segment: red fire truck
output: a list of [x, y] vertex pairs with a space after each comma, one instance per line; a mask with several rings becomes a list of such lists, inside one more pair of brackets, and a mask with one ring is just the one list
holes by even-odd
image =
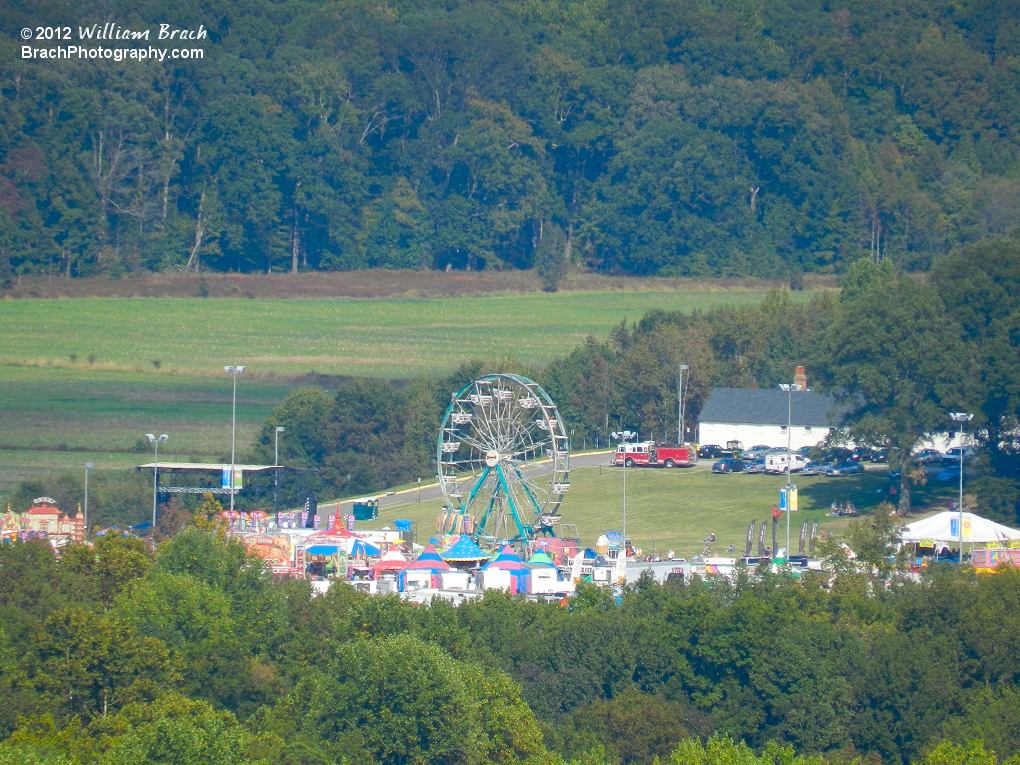
[[675, 446], [660, 444], [654, 441], [647, 441], [638, 443], [623, 443], [619, 445], [612, 464], [619, 466], [625, 465], [629, 467], [641, 466], [664, 467], [668, 468], [693, 466], [697, 461], [696, 450], [691, 446]]

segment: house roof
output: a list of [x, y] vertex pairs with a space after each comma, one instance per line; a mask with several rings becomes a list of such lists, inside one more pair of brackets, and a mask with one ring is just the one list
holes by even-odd
[[789, 411], [790, 424], [799, 427], [835, 427], [840, 425], [846, 408], [837, 404], [832, 397], [810, 391], [789, 393], [779, 389], [745, 389], [716, 387], [712, 392], [699, 417], [700, 423], [772, 425], [786, 426], [788, 419], [788, 406], [793, 406]]

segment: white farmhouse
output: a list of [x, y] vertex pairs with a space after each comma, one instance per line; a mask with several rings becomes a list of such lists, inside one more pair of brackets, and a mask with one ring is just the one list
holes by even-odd
[[717, 387], [712, 392], [701, 412], [699, 420], [699, 445], [713, 444], [724, 445], [729, 441], [740, 441], [746, 449], [758, 445], [781, 447], [788, 444], [787, 424], [789, 419], [792, 431], [788, 440], [793, 449], [817, 445], [827, 437], [832, 429], [841, 426], [843, 408], [830, 397], [808, 390], [789, 393], [778, 388], [761, 390]]

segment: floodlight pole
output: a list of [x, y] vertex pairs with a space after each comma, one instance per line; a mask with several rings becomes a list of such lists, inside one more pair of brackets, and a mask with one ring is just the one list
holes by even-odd
[[274, 467], [275, 480], [274, 487], [274, 514], [278, 513], [278, 496], [279, 474], [279, 463], [278, 452], [279, 434], [285, 432], [285, 427], [277, 426], [275, 430]]
[[84, 503], [84, 521], [86, 538], [88, 535], [88, 479], [89, 469], [94, 468], [95, 464], [91, 462], [87, 462], [85, 465], [85, 480]]
[[681, 364], [679, 368], [678, 397], [678, 446], [683, 446], [684, 442], [684, 423], [683, 378], [683, 372], [689, 370], [689, 365]]
[[779, 387], [788, 393], [788, 422], [787, 426], [788, 444], [786, 467], [786, 480], [787, 501], [786, 514], [787, 518], [786, 531], [786, 553], [787, 559], [789, 561], [791, 540], [790, 537], [790, 517], [791, 513], [790, 496], [790, 492], [792, 488], [791, 479], [792, 455], [792, 392], [800, 390], [801, 386], [796, 384], [780, 384]]
[[950, 419], [954, 422], [959, 423], [960, 446], [959, 447], [959, 466], [960, 470], [959, 483], [958, 513], [959, 519], [959, 566], [963, 564], [963, 523], [964, 519], [963, 500], [964, 472], [964, 439], [965, 423], [973, 419], [973, 413], [954, 412], [949, 414]]
[[146, 439], [154, 445], [154, 461], [153, 466], [154, 470], [153, 491], [154, 495], [153, 502], [153, 509], [152, 528], [153, 540], [155, 543], [155, 536], [157, 516], [158, 488], [158, 445], [164, 442], [169, 438], [168, 434], [162, 434], [158, 437], [151, 433], [146, 435]]
[[241, 374], [246, 370], [244, 366], [231, 365], [224, 367], [225, 372], [231, 375], [233, 380], [232, 415], [231, 448], [231, 461], [229, 487], [230, 493], [230, 510], [234, 511], [235, 456], [236, 434], [236, 389], [237, 375]]

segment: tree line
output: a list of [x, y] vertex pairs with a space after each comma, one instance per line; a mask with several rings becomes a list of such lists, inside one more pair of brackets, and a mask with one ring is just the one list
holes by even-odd
[[3, 0], [0, 98], [0, 284], [24, 274], [116, 277], [139, 270], [278, 272], [375, 268], [537, 268], [552, 288], [569, 261], [608, 273], [784, 277], [808, 271], [839, 272], [863, 255], [888, 257], [905, 270], [925, 269], [951, 248], [1017, 228], [1020, 37], [1012, 3], [996, 0], [953, 4], [939, 0], [766, 3], [755, 1], [685, 3], [675, 0], [515, 3], [488, 0], [353, 2], [247, 0], [242, 3], [108, 2], [92, 16], [66, 0], [47, 2], [48, 23], [76, 26], [113, 20], [123, 28], [155, 29], [171, 15], [179, 26], [206, 30], [201, 59], [154, 61], [24, 60], [18, 32], [40, 23], [21, 3]]
[[316, 599], [305, 581], [274, 579], [240, 541], [226, 538], [202, 512], [189, 529], [151, 551], [132, 537], [99, 537], [94, 548], [71, 546], [58, 559], [44, 542], [0, 546], [0, 764], [220, 763], [417, 765], [827, 765], [996, 765], [1020, 753], [1020, 658], [1009, 648], [1020, 638], [1020, 574], [981, 578], [938, 567], [919, 582], [874, 579], [837, 561], [833, 573], [795, 580], [770, 573], [702, 586], [660, 586], [645, 578], [617, 600], [609, 591], [584, 585], [564, 608], [492, 592], [463, 606], [407, 604], [394, 596], [370, 597], [340, 584]]
[[285, 426], [289, 437], [281, 447], [282, 464], [319, 470], [316, 476], [285, 477], [288, 502], [300, 502], [307, 487], [333, 495], [369, 492], [435, 475], [435, 440], [450, 395], [481, 374], [499, 371], [522, 373], [538, 381], [556, 402], [570, 433], [572, 449], [608, 444], [612, 430], [634, 429], [644, 438], [676, 442], [681, 365], [688, 365], [682, 381], [689, 441], [701, 409], [714, 386], [771, 388], [791, 380], [795, 366], [805, 365], [811, 387], [830, 394], [847, 409], [846, 421], [833, 437], [889, 448], [891, 467], [902, 469], [900, 509], [910, 509], [911, 488], [928, 480], [912, 454], [927, 434], [950, 432], [949, 411], [966, 411], [976, 415], [968, 429], [979, 434], [980, 455], [967, 490], [976, 492], [983, 513], [1007, 523], [1020, 523], [1020, 463], [1016, 433], [1020, 420], [1020, 236], [988, 239], [962, 248], [939, 261], [926, 281], [896, 271], [889, 259], [857, 261], [844, 277], [840, 292], [821, 293], [805, 304], [791, 302], [789, 292], [773, 292], [759, 305], [689, 313], [652, 311], [634, 324], [622, 323], [605, 339], [591, 337], [566, 357], [537, 370], [511, 359], [466, 363], [446, 379], [423, 378], [403, 383], [354, 378], [342, 381], [334, 392], [314, 387], [295, 391], [264, 421], [253, 457], [264, 461], [273, 457], [275, 427]]

